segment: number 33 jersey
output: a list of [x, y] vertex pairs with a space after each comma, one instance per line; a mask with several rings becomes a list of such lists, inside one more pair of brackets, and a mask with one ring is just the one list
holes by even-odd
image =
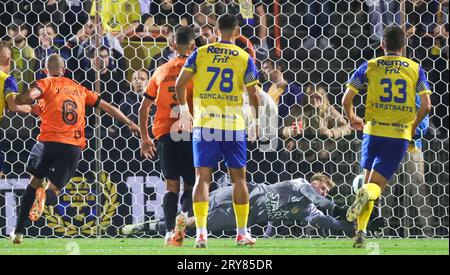
[[193, 96], [194, 118], [193, 126], [213, 129], [237, 131], [245, 130], [245, 120], [243, 116], [243, 100], [242, 96], [244, 88], [258, 84], [258, 75], [254, 61], [249, 54], [239, 47], [229, 42], [220, 42], [209, 44], [199, 48], [190, 55], [184, 67], [185, 71], [194, 73], [193, 80]]
[[407, 58], [395, 55], [387, 55], [382, 57], [376, 58], [362, 64], [354, 73], [347, 84], [347, 87], [357, 93], [363, 90], [363, 86], [367, 83], [367, 91], [364, 133], [377, 136], [396, 138], [411, 140], [412, 125], [415, 119], [417, 110], [420, 105], [420, 95], [426, 93], [431, 93], [425, 72], [417, 63]]
[[65, 77], [49, 77], [33, 82], [32, 87], [40, 90], [41, 94], [38, 98], [41, 109], [40, 119], [41, 118], [40, 134], [37, 139], [42, 142], [47, 141], [69, 144], [79, 146], [83, 148], [86, 146], [85, 131], [85, 110], [86, 106], [92, 106], [97, 107], [100, 101], [99, 94], [89, 90], [70, 79]]

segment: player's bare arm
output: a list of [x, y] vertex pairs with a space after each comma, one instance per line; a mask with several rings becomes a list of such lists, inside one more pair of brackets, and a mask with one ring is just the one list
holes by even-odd
[[256, 85], [252, 85], [247, 87], [246, 88], [249, 98], [249, 103], [251, 107], [251, 115], [252, 119], [251, 128], [249, 131], [249, 137], [250, 141], [256, 141], [259, 135], [259, 108], [261, 104], [260, 103], [260, 96], [257, 88]]
[[194, 73], [183, 70], [177, 79], [176, 84], [176, 92], [179, 103], [180, 109], [180, 127], [182, 131], [192, 132], [192, 123], [193, 121], [192, 114], [190, 113], [186, 98], [186, 87], [189, 82], [193, 77]]
[[27, 90], [21, 93], [14, 97], [14, 103], [16, 106], [19, 105], [27, 105], [25, 104], [31, 105], [34, 101], [36, 99], [41, 95], [41, 90], [35, 87], [32, 88]]
[[14, 112], [26, 113], [30, 113], [37, 116], [40, 114], [40, 109], [38, 105], [36, 104], [32, 105], [28, 104], [17, 105], [15, 101], [15, 99], [17, 96], [17, 94], [11, 94], [6, 97], [7, 106], [9, 111]]
[[429, 93], [425, 93], [420, 95], [421, 100], [421, 104], [420, 108], [417, 113], [415, 121], [413, 122], [412, 129], [412, 136], [414, 136], [416, 132], [416, 129], [419, 124], [431, 110], [432, 107], [431, 102], [430, 95]]
[[150, 137], [148, 131], [148, 120], [150, 109], [154, 101], [144, 97], [141, 103], [139, 110], [139, 125], [141, 133], [141, 156], [147, 158], [153, 158], [156, 153], [156, 149], [155, 145], [153, 141]]
[[117, 108], [108, 103], [103, 100], [100, 100], [98, 107], [100, 109], [112, 116], [114, 118], [118, 120], [128, 126], [130, 130], [134, 135], [139, 137], [140, 135], [140, 131], [138, 126], [132, 121], [128, 118]]
[[353, 90], [349, 89], [347, 89], [344, 95], [342, 100], [342, 104], [344, 108], [345, 114], [349, 120], [352, 128], [358, 131], [360, 131], [364, 129], [364, 123], [363, 119], [359, 117], [354, 113], [353, 106], [353, 100], [356, 94]]

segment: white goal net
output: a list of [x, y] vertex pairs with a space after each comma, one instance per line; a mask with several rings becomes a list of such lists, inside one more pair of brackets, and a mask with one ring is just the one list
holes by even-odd
[[[350, 205], [354, 199], [352, 180], [363, 171], [360, 166], [361, 133], [354, 132], [342, 116], [341, 101], [346, 81], [355, 69], [365, 61], [383, 54], [380, 43], [383, 27], [393, 23], [401, 25], [407, 33], [407, 45], [404, 55], [420, 63], [426, 72], [431, 86], [433, 107], [427, 132], [420, 137], [422, 148], [409, 153], [377, 204], [375, 212], [385, 218], [384, 236], [398, 237], [449, 237], [449, 196], [448, 29], [448, 1], [436, 0], [408, 1], [380, 0], [353, 1], [349, 0], [291, 0], [287, 1], [249, 0], [102, 0], [98, 1], [74, 0], [5, 1], [0, 2], [0, 36], [3, 41], [9, 41], [12, 48], [11, 74], [17, 79], [19, 92], [26, 89], [33, 80], [43, 77], [42, 66], [45, 56], [58, 51], [66, 60], [68, 75], [90, 89], [100, 92], [102, 98], [114, 104], [137, 123], [143, 88], [156, 67], [174, 56], [170, 44], [173, 31], [180, 24], [194, 27], [198, 36], [195, 43], [199, 46], [216, 39], [212, 28], [218, 15], [228, 12], [240, 15], [243, 36], [237, 42], [256, 58], [262, 89], [276, 99], [279, 127], [276, 149], [268, 152], [261, 149], [262, 143], [248, 145], [247, 180], [259, 184], [271, 184], [287, 179], [310, 176], [317, 171], [330, 175], [337, 186], [329, 195], [339, 205]], [[125, 225], [163, 218], [162, 203], [165, 187], [158, 159], [143, 160], [140, 155], [139, 139], [133, 137], [123, 125], [94, 110], [87, 110], [87, 129], [88, 147], [84, 150], [77, 174], [63, 191], [56, 206], [45, 209], [44, 216], [36, 223], [27, 222], [27, 235], [38, 237], [71, 237], [118, 236], [117, 229]], [[4, 176], [0, 181], [0, 236], [7, 236], [15, 227], [20, 201], [30, 176], [25, 170], [27, 159], [39, 131], [39, 121], [31, 115], [15, 114], [6, 111], [1, 123], [1, 150], [5, 155]], [[334, 236], [333, 232], [323, 232], [305, 223], [289, 221], [273, 223], [275, 236]], [[228, 182], [222, 161], [214, 172], [212, 188], [219, 188]], [[363, 97], [358, 97], [356, 110], [361, 116], [364, 112]], [[251, 232], [260, 236], [266, 224], [255, 225]], [[303, 128], [302, 134], [286, 131], [294, 124]], [[137, 237], [162, 236], [157, 233], [144, 233]], [[224, 236], [230, 232], [212, 232], [217, 236]], [[101, 28], [95, 26], [99, 17], [102, 21]]]

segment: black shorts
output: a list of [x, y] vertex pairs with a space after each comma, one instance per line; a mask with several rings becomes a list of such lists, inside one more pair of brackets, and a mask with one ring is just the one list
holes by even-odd
[[78, 165], [81, 155], [81, 148], [78, 146], [54, 142], [38, 142], [33, 147], [29, 156], [27, 166], [27, 171], [34, 176], [41, 179], [48, 178], [52, 184], [53, 184], [61, 191], [74, 175]]
[[157, 142], [157, 150], [160, 162], [161, 169], [165, 179], [174, 180], [179, 180], [180, 175], [186, 183], [193, 186], [195, 182], [195, 171], [193, 163], [192, 141], [173, 141], [169, 133], [165, 135], [160, 137]]

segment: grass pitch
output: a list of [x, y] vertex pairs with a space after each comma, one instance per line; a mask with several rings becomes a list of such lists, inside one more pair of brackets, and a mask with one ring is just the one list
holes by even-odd
[[290, 238], [280, 239], [258, 239], [256, 247], [236, 247], [233, 239], [209, 239], [208, 249], [193, 249], [194, 239], [186, 239], [183, 247], [163, 247], [163, 239], [111, 238], [102, 239], [25, 239], [20, 246], [14, 245], [7, 239], [0, 239], [0, 255], [51, 255], [55, 254], [62, 255], [78, 254], [83, 255], [203, 255], [207, 254], [214, 255], [273, 255], [277, 254], [288, 255], [369, 255], [373, 254], [386, 255], [449, 255], [449, 239], [368, 239], [367, 249], [352, 249], [352, 239], [296, 239]]

